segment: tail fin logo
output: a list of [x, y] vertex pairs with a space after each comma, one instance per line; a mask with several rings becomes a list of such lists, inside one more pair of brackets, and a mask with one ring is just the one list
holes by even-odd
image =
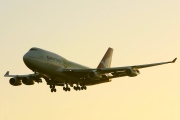
[[111, 65], [112, 56], [113, 50], [112, 48], [109, 48], [102, 59], [97, 68], [109, 68]]
[[110, 56], [108, 59], [107, 57], [105, 61], [102, 61], [100, 62], [104, 68], [109, 68], [111, 64], [111, 60], [112, 58]]

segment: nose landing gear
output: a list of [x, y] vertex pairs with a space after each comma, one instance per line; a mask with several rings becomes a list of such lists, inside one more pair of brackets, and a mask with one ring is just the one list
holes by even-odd
[[54, 84], [52, 84], [50, 85], [51, 91], [52, 92], [56, 92], [56, 89]]

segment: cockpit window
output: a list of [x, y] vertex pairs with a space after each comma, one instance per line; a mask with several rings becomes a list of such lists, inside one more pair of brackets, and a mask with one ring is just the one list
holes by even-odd
[[31, 48], [30, 51], [37, 51], [37, 49], [33, 48]]

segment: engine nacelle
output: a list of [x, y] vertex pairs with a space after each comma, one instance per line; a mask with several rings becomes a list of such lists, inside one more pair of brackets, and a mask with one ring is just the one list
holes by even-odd
[[23, 84], [28, 85], [34, 85], [34, 80], [33, 79], [28, 77], [24, 77], [22, 80]]
[[102, 76], [95, 71], [92, 71], [88, 73], [88, 78], [95, 80], [98, 80], [102, 78]]
[[17, 78], [10, 78], [9, 83], [14, 86], [17, 86], [22, 85], [21, 79]]
[[126, 69], [128, 70], [125, 70], [126, 75], [130, 77], [134, 77], [138, 75], [140, 73], [139, 70], [130, 69]]

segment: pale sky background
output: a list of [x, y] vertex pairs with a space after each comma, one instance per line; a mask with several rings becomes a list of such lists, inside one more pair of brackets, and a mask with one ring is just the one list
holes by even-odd
[[114, 48], [112, 67], [140, 64], [168, 61], [172, 60], [176, 57], [180, 58], [180, 0], [50, 0], [0, 0], [0, 40], [1, 46], [0, 55], [1, 59], [0, 66], [0, 120], [78, 120], [180, 120], [180, 82], [179, 69], [180, 63], [178, 58], [177, 63], [144, 69], [140, 70], [141, 74], [135, 78], [126, 77], [114, 79], [111, 83], [102, 84], [90, 87], [85, 91], [77, 92], [73, 90], [70, 92], [64, 92], [61, 87], [57, 87], [57, 93], [51, 93], [49, 86], [46, 85], [45, 81], [41, 84], [36, 84], [33, 86], [27, 86], [23, 85], [18, 87], [11, 86], [9, 83], [9, 78], [3, 78], [4, 74], [9, 70], [11, 74], [22, 74], [33, 73], [24, 64], [22, 58], [25, 53], [32, 47], [39, 47], [56, 53], [70, 60], [94, 68], [96, 67], [109, 46]]

